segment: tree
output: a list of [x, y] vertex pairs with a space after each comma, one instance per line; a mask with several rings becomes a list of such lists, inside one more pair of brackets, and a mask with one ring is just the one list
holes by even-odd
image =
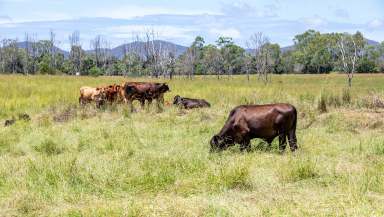
[[356, 64], [359, 60], [362, 48], [363, 48], [365, 41], [361, 33], [357, 32], [356, 34], [352, 35], [351, 35], [347, 33], [339, 34], [337, 45], [339, 49], [340, 53], [342, 66], [344, 73], [346, 73], [348, 80], [348, 86], [351, 87], [352, 85], [352, 79], [353, 79], [356, 68]]
[[260, 79], [266, 84], [269, 80], [268, 74], [271, 72], [272, 66], [274, 63], [274, 59], [273, 59], [271, 47], [269, 42], [269, 38], [264, 35], [263, 33], [259, 32], [251, 36], [251, 37], [248, 43], [248, 47], [251, 47], [253, 51], [253, 57], [255, 61], [255, 67]]
[[251, 72], [254, 67], [253, 66], [253, 62], [254, 62], [251, 54], [246, 54], [244, 57], [244, 70], [247, 76], [247, 80], [250, 81], [250, 76]]
[[81, 65], [82, 57], [84, 56], [82, 48], [80, 42], [80, 34], [78, 31], [74, 31], [69, 37], [70, 45], [71, 46], [70, 50], [70, 54], [69, 58], [71, 62], [72, 68], [71, 66], [70, 74], [74, 75], [75, 74], [80, 73], [81, 69]]
[[50, 59], [51, 57], [50, 62], [50, 68], [53, 69], [56, 67], [56, 58], [55, 60], [56, 54], [56, 45], [55, 47], [56, 41], [56, 34], [52, 31], [54, 30], [50, 30], [50, 34], [49, 47]]
[[326, 73], [330, 72], [333, 68], [332, 61], [332, 57], [334, 57], [334, 43], [332, 34], [320, 34], [320, 32], [313, 30], [308, 30], [302, 34], [296, 35], [294, 40], [295, 46], [295, 50], [293, 54], [295, 58], [296, 63], [301, 64], [303, 69], [303, 73]]
[[223, 58], [221, 54], [219, 49], [214, 45], [208, 45], [203, 48], [203, 54], [202, 63], [204, 70], [205, 70], [210, 74], [216, 74], [218, 79], [220, 79], [220, 75], [222, 74], [223, 68]]

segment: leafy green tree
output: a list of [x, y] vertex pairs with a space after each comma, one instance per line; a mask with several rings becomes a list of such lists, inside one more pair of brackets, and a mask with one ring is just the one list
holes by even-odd
[[98, 76], [99, 76], [103, 75], [103, 71], [99, 68], [97, 66], [93, 66], [89, 71], [89, 75], [97, 77]]
[[40, 75], [41, 74], [55, 74], [55, 69], [53, 68], [51, 68], [51, 56], [47, 53], [44, 54], [44, 55], [39, 58], [40, 59], [38, 63], [38, 67]]
[[293, 54], [297, 63], [303, 65], [303, 73], [327, 73], [333, 70], [332, 60], [332, 52], [333, 44], [332, 35], [326, 34], [320, 34], [320, 32], [313, 30], [308, 30], [302, 34], [296, 35], [294, 41], [296, 49]]

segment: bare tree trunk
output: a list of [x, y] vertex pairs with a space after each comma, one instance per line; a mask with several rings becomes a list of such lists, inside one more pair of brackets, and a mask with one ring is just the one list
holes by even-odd
[[50, 62], [51, 69], [55, 69], [56, 67], [56, 55], [55, 42], [56, 44], [55, 38], [55, 34], [52, 29], [51, 31], [50, 29], [50, 50], [51, 60], [51, 64]]

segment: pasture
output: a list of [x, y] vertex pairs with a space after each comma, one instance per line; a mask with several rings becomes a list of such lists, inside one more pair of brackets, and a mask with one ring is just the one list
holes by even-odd
[[[99, 110], [90, 105], [84, 108], [78, 107], [79, 87], [84, 86], [98, 86], [135, 80], [142, 81], [151, 80], [146, 78], [41, 76], [0, 76], [0, 216], [384, 216], [384, 90], [384, 75], [359, 75], [354, 78], [352, 90], [346, 90], [346, 75], [332, 75], [284, 75], [272, 77], [272, 83], [265, 85], [254, 77], [248, 83], [245, 77], [223, 77], [219, 81], [214, 77], [205, 78], [164, 80], [169, 84], [171, 91], [165, 95], [165, 100], [171, 103], [175, 95], [207, 99], [213, 107], [188, 111], [166, 105], [163, 113], [157, 113], [155, 107], [142, 110], [136, 102], [137, 113], [131, 113], [125, 105], [108, 106]], [[209, 153], [209, 141], [213, 135], [219, 132], [232, 108], [241, 104], [262, 104], [276, 102], [285, 102], [293, 104], [299, 112], [297, 133], [299, 150], [293, 154], [288, 149], [282, 155], [278, 151], [278, 138], [270, 149], [260, 140], [252, 140], [252, 152], [240, 153], [238, 145], [220, 153]], [[11, 127], [2, 127], [4, 121], [20, 113], [28, 113], [32, 118], [31, 122], [19, 121]]]

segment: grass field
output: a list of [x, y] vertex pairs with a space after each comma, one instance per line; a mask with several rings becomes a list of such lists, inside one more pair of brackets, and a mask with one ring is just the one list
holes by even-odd
[[[176, 79], [168, 82], [171, 92], [166, 95], [166, 101], [171, 102], [174, 95], [204, 98], [212, 104], [212, 108], [190, 111], [183, 111], [167, 105], [163, 113], [157, 113], [155, 107], [132, 114], [125, 106], [119, 105], [97, 110], [92, 106], [78, 108], [78, 87], [112, 84], [134, 79], [115, 77], [90, 78], [47, 76], [0, 76], [0, 122], [22, 113], [28, 113], [33, 119], [29, 122], [20, 121], [9, 127], [0, 126], [0, 216], [333, 216], [384, 216], [384, 109], [380, 108], [384, 98], [384, 75], [360, 75], [354, 78], [352, 90], [346, 90], [346, 77], [342, 75], [285, 75], [272, 77], [272, 84], [264, 85], [254, 77], [248, 83], [244, 77], [223, 78], [219, 81], [213, 77], [192, 80]], [[264, 143], [253, 139], [251, 153], [240, 153], [238, 146], [221, 153], [209, 153], [209, 140], [223, 125], [230, 110], [240, 104], [261, 104], [275, 102], [286, 102], [295, 105], [299, 111], [298, 136], [299, 151], [293, 154], [288, 151], [279, 155], [277, 140], [269, 150]]]

